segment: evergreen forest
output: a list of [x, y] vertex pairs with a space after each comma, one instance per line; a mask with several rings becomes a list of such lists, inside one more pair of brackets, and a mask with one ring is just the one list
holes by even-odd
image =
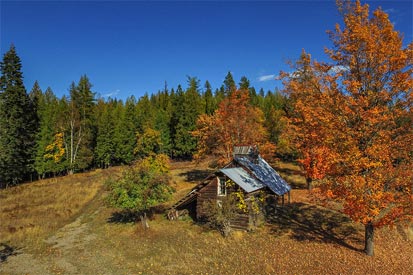
[[[169, 88], [166, 83], [164, 89], [138, 98], [131, 96], [124, 101], [114, 98], [99, 97], [87, 75], [82, 75], [77, 82], [73, 81], [68, 90], [68, 95], [58, 98], [49, 86], [43, 92], [37, 80], [29, 92], [24, 88], [22, 63], [13, 44], [5, 55], [1, 64], [0, 123], [1, 127], [0, 148], [2, 153], [0, 157], [0, 182], [4, 185], [13, 185], [20, 182], [80, 172], [96, 168], [106, 168], [117, 165], [128, 165], [152, 152], [166, 155], [175, 160], [184, 160], [193, 159], [197, 152], [199, 138], [194, 133], [197, 127], [197, 119], [202, 115], [210, 116], [216, 111], [221, 102], [234, 93], [241, 91], [247, 98], [246, 105], [260, 109], [262, 113], [262, 124], [265, 128], [264, 138], [274, 144], [283, 144], [280, 136], [283, 126], [283, 117], [288, 106], [288, 99], [277, 90], [272, 91], [256, 90], [246, 77], [242, 77], [237, 85], [230, 71], [226, 76], [222, 86], [214, 89], [207, 80], [204, 84], [196, 77], [188, 77], [185, 85]], [[291, 152], [285, 147], [283, 156], [289, 157]]]

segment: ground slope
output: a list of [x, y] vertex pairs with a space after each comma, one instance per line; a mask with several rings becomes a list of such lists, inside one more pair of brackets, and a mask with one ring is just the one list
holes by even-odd
[[[352, 223], [341, 214], [310, 203], [306, 190], [294, 189], [292, 195], [293, 202], [265, 226], [252, 233], [238, 232], [225, 239], [219, 233], [205, 229], [188, 220], [169, 222], [162, 213], [155, 214], [148, 230], [144, 230], [130, 218], [123, 216], [115, 210], [105, 206], [103, 179], [110, 175], [117, 176], [118, 170], [106, 170], [71, 178], [63, 178], [49, 184], [63, 184], [52, 193], [46, 190], [54, 189], [46, 182], [20, 186], [26, 190], [0, 191], [1, 218], [7, 222], [7, 226], [0, 225], [1, 254], [0, 273], [5, 274], [198, 274], [413, 274], [413, 242], [402, 228], [377, 230], [375, 241], [375, 257], [365, 256], [361, 250], [363, 246], [363, 228]], [[65, 210], [42, 210], [51, 217], [42, 221], [43, 226], [35, 224], [33, 228], [45, 228], [43, 233], [33, 234], [23, 225], [23, 218], [32, 214], [40, 219], [35, 205], [22, 207], [22, 193], [32, 188], [31, 193], [49, 193], [50, 198], [42, 197], [46, 201], [58, 200], [59, 192], [65, 192], [67, 204], [77, 204], [69, 201], [69, 196], [78, 197], [79, 209], [56, 223], [56, 227], [45, 225], [59, 218], [55, 216]], [[188, 162], [172, 164], [172, 173], [178, 197], [193, 186], [196, 182], [210, 172], [205, 166]], [[86, 188], [77, 195], [69, 194], [82, 187], [75, 182], [81, 182]], [[291, 166], [283, 171], [293, 175]], [[18, 225], [12, 227], [13, 218]], [[23, 230], [27, 238], [21, 236]], [[5, 201], [8, 205], [3, 207]]]

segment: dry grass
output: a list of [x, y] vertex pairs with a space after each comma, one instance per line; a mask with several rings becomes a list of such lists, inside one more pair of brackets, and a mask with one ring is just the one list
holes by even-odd
[[215, 171], [214, 169], [208, 167], [209, 159], [207, 159], [200, 162], [188, 161], [175, 161], [171, 162], [171, 169], [170, 173], [172, 185], [175, 190], [171, 200], [165, 206], [169, 206], [181, 198], [188, 192], [197, 184], [204, 179], [211, 173]]
[[281, 176], [282, 177], [291, 185], [293, 189], [304, 189], [307, 187], [306, 182], [304, 177], [304, 173], [298, 164], [289, 162], [279, 161], [275, 161], [277, 162], [272, 163], [272, 165]]
[[[91, 173], [24, 185], [12, 189], [0, 191], [1, 243], [4, 239], [14, 246], [17, 242], [29, 246], [37, 253], [35, 261], [25, 263], [24, 259], [15, 263], [23, 272], [13, 272], [12, 262], [7, 274], [44, 274], [44, 269], [52, 274], [364, 274], [413, 274], [413, 242], [399, 232], [399, 228], [377, 230], [375, 238], [375, 257], [368, 257], [363, 254], [363, 228], [353, 223], [341, 214], [310, 203], [307, 190], [293, 189], [292, 202], [266, 225], [254, 232], [236, 232], [228, 238], [223, 238], [218, 232], [205, 229], [189, 220], [170, 222], [161, 214], [155, 215], [148, 230], [143, 230], [139, 224], [116, 219], [117, 211], [104, 206], [102, 182], [113, 170], [104, 170]], [[211, 171], [206, 164], [187, 163], [172, 163], [172, 176], [177, 193], [171, 204]], [[303, 182], [296, 165], [281, 164], [283, 176], [291, 176], [299, 186]], [[42, 246], [36, 249], [41, 239], [48, 235], [58, 235], [66, 240], [66, 244]], [[56, 228], [68, 223], [67, 229], [56, 232]], [[33, 272], [33, 264], [39, 267], [39, 272]], [[10, 262], [22, 255], [8, 257]], [[9, 232], [12, 226], [16, 228], [15, 232]], [[36, 226], [28, 227], [29, 222]], [[70, 207], [72, 213], [66, 213]]]
[[[228, 238], [224, 238], [217, 232], [207, 230], [189, 221], [168, 221], [162, 216], [158, 216], [150, 224], [151, 228], [145, 231], [137, 224], [104, 224], [100, 229], [101, 241], [96, 242], [93, 249], [103, 265], [115, 273], [130, 274], [364, 274], [413, 274], [413, 246], [393, 230], [385, 229], [376, 231], [376, 256], [370, 257], [363, 254], [362, 229], [337, 213], [332, 213], [324, 209], [305, 204], [298, 206], [291, 206], [289, 215], [293, 219], [290, 225], [285, 218], [284, 224], [270, 224], [253, 233], [237, 232]], [[321, 221], [319, 215], [325, 215]]]
[[[135, 274], [413, 274], [413, 244], [395, 230], [387, 228], [375, 231], [376, 257], [368, 257], [362, 252], [363, 244], [363, 227], [353, 223], [343, 214], [312, 204], [300, 168], [295, 164], [278, 162], [276, 166], [284, 178], [296, 188], [292, 192], [292, 203], [270, 221], [267, 225], [252, 233], [236, 232], [230, 237], [225, 239], [217, 232], [207, 230], [189, 221], [167, 221], [163, 215], [156, 215], [150, 229], [145, 231], [138, 225], [131, 223], [102, 223], [100, 235], [107, 241], [96, 242], [95, 251], [100, 251], [99, 257], [101, 261], [118, 273]], [[196, 184], [189, 179], [191, 175], [203, 175], [200, 171], [209, 171], [206, 164], [183, 163], [172, 164], [172, 175], [179, 195], [174, 197], [178, 198]], [[111, 210], [107, 209], [106, 215], [111, 215]]]
[[106, 170], [98, 170], [88, 173], [50, 179], [29, 183], [6, 189], [0, 191], [0, 243], [11, 243], [15, 246], [20, 247], [38, 247], [43, 244], [43, 240], [46, 236], [70, 221], [79, 214], [82, 210], [98, 193], [102, 188], [104, 180], [108, 177], [109, 173], [119, 170], [119, 168], [115, 168], [110, 171]]

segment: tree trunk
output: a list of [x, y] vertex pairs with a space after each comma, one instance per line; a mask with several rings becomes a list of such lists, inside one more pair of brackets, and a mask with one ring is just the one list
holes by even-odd
[[312, 178], [306, 178], [307, 187], [310, 192], [312, 189]]
[[145, 230], [149, 228], [149, 224], [148, 224], [146, 212], [143, 213], [145, 214], [140, 216], [140, 217], [142, 225], [142, 226]]
[[374, 227], [371, 221], [365, 225], [365, 253], [369, 256], [373, 256], [374, 254]]

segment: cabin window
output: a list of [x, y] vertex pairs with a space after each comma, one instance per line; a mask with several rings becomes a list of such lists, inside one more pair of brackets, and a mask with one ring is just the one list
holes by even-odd
[[218, 177], [218, 196], [226, 196], [226, 189], [225, 178], [223, 177]]

